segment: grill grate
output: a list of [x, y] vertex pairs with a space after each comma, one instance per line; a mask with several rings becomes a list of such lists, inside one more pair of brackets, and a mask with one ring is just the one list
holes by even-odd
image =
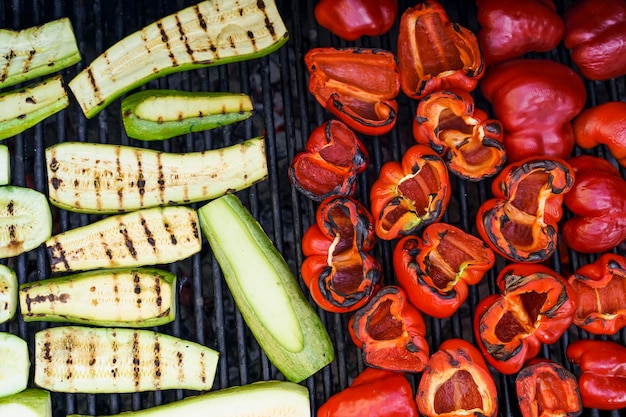
[[[255, 60], [171, 75], [148, 83], [145, 87], [189, 90], [239, 91], [251, 94], [256, 106], [255, 117], [236, 125], [156, 143], [137, 142], [125, 136], [121, 123], [118, 100], [90, 121], [85, 118], [72, 97], [70, 107], [26, 132], [6, 141], [12, 149], [12, 184], [46, 191], [44, 148], [53, 143], [72, 140], [136, 145], [169, 151], [189, 152], [219, 147], [261, 134], [266, 134], [269, 179], [238, 194], [262, 225], [295, 272], [303, 259], [299, 242], [314, 217], [315, 204], [293, 190], [285, 176], [289, 161], [302, 149], [310, 131], [330, 117], [307, 92], [308, 75], [302, 58], [311, 47], [356, 45], [394, 50], [397, 23], [386, 36], [348, 43], [318, 28], [313, 15], [314, 0], [277, 3], [291, 35], [289, 43], [274, 54]], [[158, 330], [214, 347], [221, 353], [214, 388], [218, 389], [263, 379], [282, 378], [259, 348], [237, 309], [208, 248], [205, 244], [202, 253], [167, 268], [178, 275], [180, 304], [177, 319]], [[191, 0], [162, 1], [142, 0], [133, 1], [3, 0], [0, 4], [0, 22], [4, 28], [21, 29], [66, 16], [71, 19], [83, 58], [79, 64], [62, 72], [66, 82], [113, 43], [159, 18], [195, 3]], [[331, 395], [348, 386], [351, 380], [365, 365], [347, 333], [348, 316], [327, 313], [317, 309], [334, 342], [337, 357], [332, 364], [304, 382], [311, 394], [312, 413]], [[180, 399], [194, 393], [181, 390], [135, 394], [97, 395], [53, 393], [54, 417], [74, 413], [102, 415], [139, 409]], [[398, 160], [412, 143], [410, 128], [416, 102], [400, 97], [400, 114], [397, 127], [385, 137], [363, 138], [371, 157], [371, 166], [358, 180], [357, 197], [369, 206], [369, 189], [383, 163], [391, 159]], [[431, 351], [450, 336], [473, 340], [471, 320], [476, 304], [487, 292], [494, 292], [496, 272], [505, 264], [502, 258], [480, 286], [471, 288], [469, 298], [459, 313], [446, 320], [426, 319]], [[454, 194], [444, 220], [475, 234], [474, 217], [478, 205], [490, 197], [489, 182], [469, 183], [452, 178]], [[16, 271], [20, 283], [48, 278], [50, 274], [44, 247], [3, 262]], [[589, 107], [609, 100], [625, 100], [625, 79], [603, 83], [587, 82]], [[478, 30], [474, 2], [443, 1], [451, 18], [474, 31]], [[497, 375], [501, 415], [518, 415], [513, 377]], [[55, 233], [91, 223], [99, 216], [70, 213], [54, 209]], [[33, 347], [35, 332], [51, 324], [44, 323], [24, 323], [19, 315], [12, 322], [0, 325], [0, 329], [22, 336]], [[573, 370], [564, 359], [564, 351], [570, 340], [590, 336], [573, 328], [554, 346], [544, 346], [541, 355], [552, 358]], [[387, 284], [393, 282], [392, 242], [378, 242], [374, 253], [382, 263]], [[564, 275], [593, 260], [591, 256], [568, 253], [569, 265], [553, 257], [550, 266]], [[562, 48], [542, 56], [570, 64], [568, 52]], [[622, 330], [614, 339], [626, 345], [626, 331]], [[570, 1], [556, 1], [559, 11], [563, 11]], [[478, 96], [476, 106], [488, 109], [487, 103]], [[416, 2], [400, 1], [401, 11]], [[620, 415], [589, 410], [589, 415]], [[601, 150], [599, 156], [611, 157]]]

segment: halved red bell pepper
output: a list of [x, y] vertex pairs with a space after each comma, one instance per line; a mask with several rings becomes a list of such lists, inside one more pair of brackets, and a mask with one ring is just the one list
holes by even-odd
[[610, 101], [584, 110], [574, 119], [573, 126], [576, 144], [584, 149], [591, 149], [600, 145], [606, 145], [610, 152], [615, 158], [620, 165], [626, 167], [626, 103], [619, 101]]
[[316, 5], [314, 10], [315, 18], [320, 25], [341, 38], [349, 41], [353, 41], [363, 36], [376, 36], [384, 34], [389, 31], [395, 22], [398, 12], [398, 0], [320, 0]]
[[419, 99], [434, 91], [448, 89], [458, 89], [473, 92], [484, 73], [484, 61], [476, 35], [471, 30], [451, 21], [443, 6], [435, 0], [427, 0], [405, 10], [401, 17], [397, 45], [398, 65], [402, 89], [406, 95], [412, 98]]
[[462, 339], [447, 339], [429, 359], [428, 366], [422, 375], [416, 395], [416, 400], [420, 414], [427, 417], [484, 416], [497, 416], [498, 402], [496, 386], [492, 376], [478, 349], [468, 342]]
[[492, 294], [481, 300], [477, 306], [474, 318], [474, 330], [477, 343], [486, 360], [497, 370], [504, 374], [513, 374], [521, 370], [526, 361], [537, 356], [542, 344], [550, 344], [557, 341], [572, 323], [576, 308], [576, 302], [574, 290], [565, 279], [549, 268], [539, 264], [524, 264], [514, 263], [506, 266], [500, 271], [497, 281], [502, 294]]
[[406, 292], [411, 303], [423, 312], [433, 317], [442, 318], [451, 317], [468, 297], [468, 286], [477, 284], [488, 270], [492, 268], [495, 262], [495, 254], [482, 240], [454, 226], [438, 222], [425, 227], [421, 237], [411, 235], [403, 237], [395, 247], [393, 255], [394, 271], [399, 284]]
[[353, 196], [355, 192], [357, 175], [367, 168], [369, 161], [369, 155], [366, 149], [353, 130], [339, 120], [330, 120], [313, 130], [306, 143], [306, 150], [296, 155], [291, 162], [288, 173], [290, 181], [297, 190], [312, 200], [320, 201], [332, 195]]
[[421, 99], [417, 107], [412, 129], [414, 138], [418, 143], [430, 146], [443, 156], [450, 171], [461, 178], [473, 181], [478, 181], [497, 174], [506, 162], [506, 153], [502, 143], [503, 137], [503, 126], [498, 120], [488, 119], [484, 111], [474, 108], [474, 100], [469, 93], [459, 90], [447, 90], [434, 92]]
[[515, 162], [533, 156], [549, 156], [566, 159], [574, 148], [574, 136], [571, 121], [583, 108], [586, 102], [586, 89], [580, 76], [572, 69], [565, 65], [555, 61], [544, 59], [525, 59], [521, 58], [502, 62], [489, 68], [480, 85], [481, 91], [486, 99], [492, 103], [495, 116], [504, 126], [504, 145], [507, 152], [507, 162]]
[[555, 158], [541, 158], [535, 157], [507, 165], [494, 180], [492, 184], [492, 192], [495, 198], [486, 201], [479, 207], [476, 218], [477, 232], [495, 252], [515, 262], [541, 262], [550, 257], [555, 251], [558, 237], [558, 223], [563, 214], [562, 205], [563, 199], [574, 183], [574, 171], [565, 161]]
[[429, 355], [429, 347], [425, 338], [426, 326], [421, 314], [409, 301], [404, 290], [398, 286], [388, 285], [382, 288], [365, 306], [356, 311], [349, 321], [348, 328], [353, 341], [362, 351], [364, 363], [372, 367], [394, 371], [413, 372], [422, 372], [426, 366]]
[[604, 334], [613, 335], [626, 325], [626, 257], [611, 253], [605, 253], [598, 258], [593, 263], [587, 264], [579, 268], [569, 277], [568, 281], [575, 291], [578, 306], [574, 319], [575, 325], [593, 334]]
[[618, 170], [605, 159], [586, 155], [572, 158], [567, 161], [576, 172], [576, 180], [572, 189], [565, 197], [564, 204], [575, 216], [567, 220], [562, 227], [562, 232], [565, 243], [575, 251], [586, 253], [598, 253], [608, 251], [626, 241], [626, 195], [624, 191], [626, 187], [626, 181], [621, 176]]
[[574, 417], [578, 416], [583, 412], [581, 399], [577, 381], [574, 375], [558, 363], [545, 359], [534, 359], [528, 362], [517, 376], [515, 381], [517, 397], [521, 412], [523, 417], [543, 417], [551, 416]]
[[398, 111], [398, 105], [395, 99], [400, 90], [400, 82], [394, 53], [380, 49], [355, 48], [336, 48], [328, 47], [311, 49], [306, 53], [304, 60], [310, 75], [308, 89], [319, 103], [339, 119], [358, 132], [368, 135], [381, 135], [390, 131], [396, 123]]
[[316, 213], [316, 223], [311, 225], [304, 234], [302, 241], [302, 248], [305, 258], [301, 267], [302, 280], [309, 290], [312, 298], [323, 310], [340, 313], [353, 311], [365, 305], [382, 286], [383, 277], [380, 264], [369, 252], [373, 249], [375, 242], [374, 225], [372, 216], [360, 202], [349, 197], [339, 196], [332, 196], [321, 202]]
[[444, 161], [435, 151], [425, 145], [414, 145], [405, 152], [401, 162], [393, 161], [386, 162], [381, 168], [378, 179], [373, 183], [370, 192], [370, 198], [376, 234], [381, 239], [390, 240], [405, 235], [411, 234], [424, 227], [441, 219], [448, 205], [451, 196], [450, 181], [448, 171]]
[[603, 410], [618, 410], [626, 408], [626, 347], [612, 341], [594, 340], [577, 340], [569, 345], [566, 350], [567, 357], [570, 362], [579, 366], [581, 371], [578, 381], [579, 388], [582, 399], [583, 406]]
[[418, 411], [413, 396], [412, 388], [404, 373], [367, 367], [355, 378], [349, 387], [331, 396], [318, 410], [317, 417], [418, 417]]
[[606, 80], [626, 74], [626, 0], [576, 0], [563, 14], [565, 29], [564, 46], [571, 50], [571, 58], [584, 76], [592, 80]]

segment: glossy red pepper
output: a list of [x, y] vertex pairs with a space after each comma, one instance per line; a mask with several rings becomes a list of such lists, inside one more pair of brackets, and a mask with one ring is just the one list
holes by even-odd
[[583, 405], [585, 407], [603, 410], [617, 410], [626, 408], [626, 347], [612, 341], [592, 340], [577, 340], [569, 345], [566, 350], [566, 354], [570, 362], [579, 366], [581, 371], [578, 382]]
[[577, 381], [574, 375], [558, 363], [544, 359], [536, 359], [529, 361], [518, 374], [515, 381], [517, 397], [521, 412], [523, 417], [546, 417], [551, 416], [574, 417], [581, 415], [582, 411], [582, 404]]
[[409, 301], [404, 290], [398, 286], [388, 285], [382, 288], [365, 306], [356, 311], [349, 321], [348, 328], [353, 341], [362, 351], [364, 363], [369, 366], [393, 371], [414, 372], [422, 372], [426, 366], [429, 356], [429, 347], [425, 338], [426, 326], [421, 314]]
[[526, 361], [537, 356], [542, 344], [550, 344], [557, 341], [572, 323], [576, 308], [575, 293], [567, 281], [554, 271], [540, 264], [523, 264], [515, 263], [505, 266], [500, 272], [497, 279], [501, 294], [492, 294], [481, 300], [477, 306], [474, 318], [474, 330], [477, 344], [488, 362], [497, 370], [504, 374], [513, 374], [521, 370]]
[[401, 236], [410, 234], [424, 227], [441, 219], [449, 203], [451, 190], [448, 171], [444, 161], [435, 151], [425, 145], [414, 145], [405, 152], [401, 162], [393, 161], [386, 162], [381, 168], [378, 179], [373, 183], [370, 193], [372, 212], [374, 218], [376, 235], [381, 239], [390, 240]]
[[575, 291], [578, 306], [574, 320], [575, 325], [591, 333], [613, 335], [626, 325], [626, 257], [611, 253], [605, 253], [598, 258], [593, 263], [587, 264], [579, 268], [569, 277], [568, 281]]
[[412, 388], [404, 373], [367, 367], [357, 376], [349, 387], [331, 396], [318, 410], [317, 417], [418, 417], [418, 412], [413, 396]]
[[481, 91], [486, 99], [492, 103], [495, 116], [504, 126], [504, 145], [507, 152], [507, 162], [515, 162], [533, 156], [550, 156], [566, 159], [574, 148], [574, 136], [571, 121], [584, 107], [586, 100], [586, 90], [581, 77], [572, 69], [565, 65], [555, 61], [543, 59], [525, 59], [521, 58], [503, 62], [489, 68], [480, 85]]
[[593, 80], [606, 80], [626, 74], [626, 0], [576, 0], [563, 14], [565, 29], [564, 44], [566, 48], [571, 49], [571, 57], [582, 74], [587, 78]]
[[469, 93], [460, 90], [454, 91], [448, 90], [431, 93], [419, 101], [413, 121], [413, 136], [418, 143], [430, 146], [445, 158], [449, 171], [461, 178], [473, 181], [478, 181], [497, 174], [506, 162], [506, 155], [503, 143], [503, 127], [499, 121], [487, 118], [487, 114], [483, 111], [474, 107], [474, 100]]
[[484, 73], [484, 61], [477, 38], [473, 32], [455, 22], [451, 22], [447, 13], [441, 4], [434, 0], [427, 0], [405, 10], [401, 17], [397, 45], [398, 66], [400, 73], [401, 87], [405, 94], [411, 98], [420, 99], [432, 92], [447, 89], [458, 89], [473, 92]]
[[591, 149], [601, 145], [606, 145], [610, 152], [620, 165], [626, 167], [626, 103], [619, 101], [611, 101], [584, 110], [573, 120], [573, 126], [576, 144], [584, 149]]
[[398, 105], [395, 99], [401, 89], [395, 56], [391, 52], [380, 49], [352, 48], [329, 48], [315, 48], [308, 51], [304, 58], [310, 76], [308, 89], [319, 103], [339, 119], [358, 132], [368, 135], [381, 135], [390, 131], [396, 123], [398, 111]]
[[495, 198], [486, 201], [479, 207], [476, 218], [477, 230], [481, 237], [498, 254], [516, 262], [539, 262], [547, 259], [555, 252], [558, 235], [558, 223], [563, 214], [562, 205], [564, 197], [574, 184], [574, 171], [565, 161], [555, 158], [539, 158], [535, 157], [507, 165], [494, 180], [492, 184], [492, 192]]
[[498, 62], [520, 57], [531, 52], [547, 52], [557, 47], [564, 35], [564, 24], [552, 0], [476, 0], [478, 10], [477, 19], [481, 27], [478, 33], [478, 37], [487, 66], [490, 66]]
[[467, 298], [469, 286], [478, 284], [488, 270], [492, 268], [495, 262], [495, 254], [483, 241], [454, 226], [439, 222], [426, 226], [421, 237], [411, 235], [403, 237], [395, 247], [393, 255], [394, 271], [399, 284], [406, 292], [411, 303], [423, 312], [433, 317], [442, 318], [449, 317], [455, 313]]
[[382, 286], [382, 273], [380, 264], [369, 252], [373, 249], [375, 241], [374, 224], [371, 215], [361, 203], [349, 197], [333, 196], [321, 201], [316, 213], [316, 223], [311, 225], [304, 234], [302, 241], [302, 248], [305, 258], [301, 266], [302, 282], [307, 286], [314, 301], [324, 310], [340, 313], [353, 311], [365, 305]]
[[420, 414], [426, 417], [485, 416], [497, 416], [498, 402], [496, 386], [492, 376], [478, 349], [468, 342], [462, 339], [447, 339], [429, 359], [428, 366], [421, 377], [416, 396], [416, 400]]
[[575, 251], [586, 253], [598, 253], [608, 251], [626, 241], [626, 195], [624, 191], [626, 187], [626, 181], [621, 176], [617, 168], [604, 159], [591, 156], [577, 156], [567, 161], [576, 172], [576, 180], [572, 189], [565, 197], [564, 202], [566, 207], [575, 215], [563, 223], [562, 232], [565, 243]]
[[291, 162], [288, 173], [290, 181], [297, 190], [312, 200], [320, 201], [332, 195], [353, 196], [355, 192], [357, 175], [367, 168], [369, 161], [369, 155], [366, 149], [353, 130], [339, 120], [330, 120], [313, 130], [306, 143], [306, 150], [296, 155]]
[[376, 36], [384, 34], [389, 31], [395, 22], [398, 12], [398, 0], [320, 0], [316, 5], [314, 11], [315, 17], [319, 25], [327, 29], [332, 33], [345, 40], [353, 41], [363, 36]]

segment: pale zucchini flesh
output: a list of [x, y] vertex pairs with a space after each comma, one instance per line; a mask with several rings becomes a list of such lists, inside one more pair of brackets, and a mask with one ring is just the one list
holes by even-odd
[[18, 282], [17, 277], [14, 271], [8, 267], [0, 264], [0, 323], [6, 322], [14, 317], [17, 308], [18, 298], [17, 292], [18, 288]]
[[11, 177], [10, 154], [8, 146], [0, 144], [0, 186], [7, 185], [10, 183]]
[[91, 118], [119, 96], [153, 79], [170, 73], [239, 61], [266, 55], [280, 48], [288, 39], [288, 33], [274, 0], [257, 1], [253, 0], [207, 0], [165, 17], [122, 39], [104, 52], [68, 83], [87, 118]]
[[0, 398], [0, 416], [31, 417], [52, 417], [52, 404], [50, 391], [34, 388], [29, 388], [12, 395]]
[[36, 321], [64, 322], [113, 327], [151, 327], [165, 324], [174, 320], [176, 312], [176, 275], [158, 268], [128, 268], [124, 269], [109, 269], [93, 271], [22, 284], [19, 289], [20, 309], [25, 322]]
[[256, 137], [243, 142], [222, 148], [199, 152], [181, 153], [169, 153], [136, 147], [106, 144], [67, 142], [56, 144], [46, 149], [46, 165], [48, 176], [48, 193], [51, 204], [67, 210], [90, 213], [117, 213], [152, 207], [198, 202], [218, 197], [226, 193], [244, 189], [267, 177], [268, 171], [263, 137]]
[[211, 389], [216, 372], [219, 353], [214, 350], [200, 344], [152, 331], [122, 328], [91, 328], [79, 326], [62, 326], [41, 330], [35, 334], [35, 354], [34, 383], [41, 388], [56, 392], [79, 393], [121, 393], [176, 389], [185, 389], [203, 391]]
[[334, 357], [334, 350], [328, 334], [320, 319], [306, 299], [288, 265], [259, 224], [236, 196], [229, 194], [208, 203], [198, 210], [201, 227], [222, 270], [227, 284], [249, 328], [272, 363], [292, 382], [299, 382], [309, 377], [332, 361]]
[[0, 332], [0, 398], [23, 391], [27, 386], [30, 373], [30, 363], [28, 346], [26, 341], [18, 336], [10, 333]]
[[55, 235], [46, 241], [51, 272], [79, 271], [103, 268], [116, 268], [135, 267], [171, 263], [188, 258], [201, 250], [201, 239], [196, 210], [183, 206], [146, 209], [108, 217], [90, 224]]

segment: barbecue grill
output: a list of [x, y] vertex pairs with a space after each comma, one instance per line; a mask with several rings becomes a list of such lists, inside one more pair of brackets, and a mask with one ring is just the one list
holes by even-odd
[[[288, 44], [271, 55], [253, 60], [175, 74], [152, 81], [141, 88], [166, 88], [193, 91], [230, 91], [250, 94], [255, 104], [255, 117], [235, 125], [158, 142], [142, 142], [127, 138], [122, 127], [118, 100], [92, 119], [86, 119], [74, 99], [68, 108], [25, 132], [6, 141], [12, 149], [12, 184], [46, 192], [44, 148], [61, 141], [79, 141], [126, 144], [168, 151], [190, 152], [220, 147], [262, 134], [266, 137], [269, 178], [238, 194], [261, 224], [296, 274], [303, 259], [300, 243], [304, 232], [314, 220], [316, 204], [297, 192], [288, 181], [287, 168], [294, 155], [302, 150], [309, 133], [331, 116], [313, 100], [307, 89], [308, 75], [302, 58], [311, 47], [353, 45], [395, 50], [397, 22], [387, 35], [350, 42], [343, 41], [317, 25], [313, 15], [314, 0], [277, 2], [290, 34]], [[219, 351], [220, 356], [214, 389], [271, 379], [284, 379], [260, 349], [239, 313], [207, 243], [202, 252], [184, 261], [164, 266], [179, 276], [179, 309], [176, 321], [157, 330], [207, 345]], [[61, 72], [66, 83], [102, 52], [123, 37], [158, 19], [195, 3], [191, 0], [84, 1], [4, 0], [0, 3], [0, 21], [3, 28], [22, 29], [63, 17], [70, 17], [83, 58], [80, 63]], [[364, 366], [360, 353], [351, 340], [347, 330], [348, 314], [333, 314], [317, 309], [334, 343], [336, 358], [331, 364], [302, 383], [309, 389], [313, 414], [332, 395], [347, 387]], [[195, 394], [190, 391], [172, 391], [106, 395], [52, 393], [54, 417], [74, 413], [105, 415], [163, 404]], [[410, 127], [416, 103], [400, 94], [400, 111], [397, 126], [385, 137], [362, 137], [371, 157], [370, 168], [359, 177], [356, 197], [369, 207], [369, 189], [383, 163], [389, 160], [400, 160], [403, 153], [413, 142]], [[499, 257], [496, 266], [479, 285], [471, 288], [469, 297], [460, 311], [448, 319], [426, 318], [428, 340], [433, 353], [442, 341], [454, 337], [474, 341], [471, 323], [476, 304], [486, 293], [495, 292], [495, 277], [505, 261]], [[474, 219], [478, 206], [490, 196], [490, 181], [472, 183], [453, 178], [453, 198], [443, 220], [476, 235]], [[50, 274], [45, 248], [41, 248], [2, 262], [15, 270], [21, 283], [49, 278]], [[605, 82], [587, 82], [588, 106], [626, 98], [626, 78]], [[500, 416], [519, 415], [513, 377], [494, 373], [499, 390]], [[479, 29], [474, 1], [442, 1], [451, 19], [475, 31]], [[572, 326], [557, 344], [542, 347], [541, 356], [553, 359], [571, 371], [577, 372], [565, 359], [564, 350], [571, 341], [592, 336]], [[560, 250], [560, 256], [551, 257], [550, 265], [556, 272], [566, 275], [596, 257]], [[73, 213], [54, 208], [54, 234], [90, 223], [99, 216]], [[27, 340], [32, 351], [35, 332], [53, 324], [47, 323], [25, 323], [19, 315], [11, 322], [0, 325], [0, 330], [16, 334]], [[391, 259], [393, 243], [378, 241], [374, 253], [382, 264], [386, 283], [395, 283]], [[568, 52], [561, 46], [553, 52], [535, 55], [571, 64]], [[609, 338], [626, 345], [626, 329]], [[619, 416], [620, 412], [585, 411], [586, 415]], [[606, 149], [598, 148], [595, 154], [616, 163]], [[557, 7], [561, 13], [571, 2], [567, 0], [556, 0]], [[476, 92], [476, 105], [485, 109], [490, 107]], [[400, 12], [416, 2], [400, 1]], [[417, 384], [420, 375], [411, 375], [412, 383]]]

